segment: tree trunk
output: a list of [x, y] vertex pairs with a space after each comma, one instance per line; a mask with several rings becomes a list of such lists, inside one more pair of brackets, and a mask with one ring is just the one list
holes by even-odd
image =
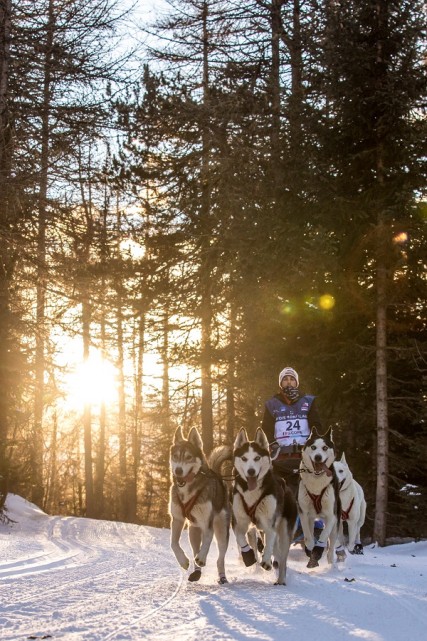
[[303, 64], [302, 57], [301, 29], [300, 18], [300, 0], [294, 0], [293, 19], [293, 34], [290, 47], [291, 68], [292, 78], [292, 89], [291, 93], [289, 118], [290, 124], [290, 143], [292, 163], [296, 162], [301, 156], [302, 134], [302, 127], [301, 123], [303, 94], [302, 75]]
[[[52, 424], [52, 431], [50, 439], [49, 458], [49, 467], [47, 473], [46, 491], [45, 491], [43, 499], [43, 510], [49, 513], [54, 513], [58, 505], [57, 486], [57, 441], [58, 429], [57, 414], [55, 410], [53, 417]], [[56, 508], [53, 511], [52, 508]]]
[[[85, 481], [86, 497], [86, 516], [91, 518], [95, 516], [93, 478], [92, 431], [92, 414], [90, 402], [85, 402], [83, 416], [84, 440]], [[85, 363], [88, 362], [90, 346], [90, 333], [91, 309], [88, 300], [87, 292], [83, 293], [82, 312], [82, 326], [83, 348], [83, 358]]]
[[387, 271], [385, 265], [379, 264], [377, 270], [377, 275], [376, 279], [377, 293], [376, 338], [376, 392], [377, 414], [377, 477], [374, 532], [374, 539], [382, 546], [386, 544], [386, 523], [388, 496], [388, 459], [389, 455], [388, 422], [387, 366]]
[[11, 259], [7, 240], [9, 233], [10, 177], [11, 137], [10, 117], [8, 104], [9, 94], [9, 59], [11, 27], [11, 0], [1, 0], [0, 5], [0, 387], [1, 391], [0, 398], [0, 512], [7, 497], [9, 471], [7, 450], [9, 431], [9, 423], [10, 376], [8, 372], [10, 332], [9, 286], [11, 267]]
[[236, 432], [235, 399], [235, 395], [236, 379], [235, 375], [236, 361], [236, 340], [237, 336], [236, 325], [236, 319], [237, 313], [236, 306], [232, 300], [231, 304], [229, 335], [229, 351], [227, 361], [226, 405], [226, 441], [229, 445], [233, 444]]
[[[77, 259], [81, 261], [79, 286], [81, 298], [82, 318], [83, 360], [86, 364], [89, 358], [91, 337], [90, 332], [90, 326], [92, 318], [92, 310], [90, 300], [90, 279], [89, 275], [90, 249], [94, 234], [93, 229], [90, 162], [87, 170], [89, 178], [88, 201], [85, 194], [83, 175], [83, 167], [80, 150], [79, 151], [79, 172], [80, 188], [83, 210], [86, 220], [86, 231], [81, 249], [78, 253]], [[86, 503], [86, 516], [91, 518], [96, 516], [94, 501], [93, 460], [92, 427], [92, 414], [90, 400], [85, 402], [83, 416], [84, 442], [84, 456]]]
[[280, 169], [280, 132], [281, 114], [280, 95], [281, 91], [280, 82], [280, 38], [282, 30], [281, 12], [282, 0], [272, 0], [271, 7], [271, 45], [272, 51], [270, 81], [271, 115], [272, 115], [271, 140], [272, 167], [276, 191], [280, 190], [280, 185], [283, 178]]
[[46, 286], [46, 219], [50, 129], [49, 120], [51, 101], [51, 62], [55, 21], [54, 4], [53, 0], [49, 0], [44, 63], [43, 99], [41, 131], [41, 161], [39, 193], [37, 252], [36, 329], [34, 414], [32, 464], [32, 501], [37, 505], [42, 505], [44, 492], [43, 483], [43, 457], [44, 451], [43, 428], [44, 396], [45, 354], [45, 339], [46, 329], [45, 308]]
[[[387, 271], [387, 233], [384, 233], [384, 215], [380, 196], [377, 218], [377, 240], [376, 301], [376, 392], [377, 414], [377, 479], [374, 530], [374, 539], [383, 547], [386, 542], [386, 523], [388, 500], [389, 431], [388, 412], [387, 359], [387, 302], [388, 298], [387, 285], [388, 278]], [[379, 73], [377, 92], [381, 91], [386, 71], [384, 55], [383, 40], [387, 23], [387, 7], [383, 0], [377, 0], [377, 62]], [[377, 144], [377, 179], [381, 189], [384, 185], [384, 156], [380, 122], [376, 128]]]
[[206, 0], [203, 4], [203, 95], [204, 117], [202, 124], [202, 170], [201, 217], [202, 221], [201, 230], [202, 237], [201, 242], [201, 249], [202, 255], [200, 271], [201, 295], [201, 385], [202, 392], [201, 407], [202, 438], [205, 450], [208, 454], [213, 449], [213, 419], [212, 396], [212, 375], [211, 370], [212, 362], [211, 328], [212, 324], [211, 277], [211, 237], [209, 220], [210, 212], [210, 180], [209, 163], [210, 145], [209, 122], [209, 39], [207, 24], [208, 12], [208, 5]]
[[119, 405], [119, 414], [118, 418], [119, 426], [119, 481], [120, 495], [119, 497], [121, 518], [125, 521], [129, 520], [128, 472], [127, 457], [127, 436], [126, 413], [125, 379], [124, 370], [124, 329], [123, 308], [124, 294], [121, 282], [122, 277], [120, 268], [121, 264], [120, 243], [120, 237], [122, 226], [120, 208], [118, 198], [116, 208], [118, 237], [117, 256], [119, 268], [115, 281], [116, 301], [117, 341], [117, 364], [119, 383], [118, 387]]
[[143, 357], [145, 349], [145, 312], [141, 309], [140, 317], [137, 328], [137, 345], [136, 349], [137, 359], [135, 371], [135, 390], [134, 413], [134, 420], [132, 434], [132, 475], [129, 481], [129, 518], [131, 522], [137, 522], [138, 494], [138, 480], [140, 461], [140, 455], [142, 434], [143, 416]]

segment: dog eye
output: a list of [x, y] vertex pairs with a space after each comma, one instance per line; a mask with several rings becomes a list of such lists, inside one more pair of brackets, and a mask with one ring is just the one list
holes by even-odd
[[323, 448], [323, 452], [324, 450], [325, 452], [329, 449], [328, 448], [327, 446], [323, 446], [322, 450]]
[[247, 462], [248, 459], [246, 458], [248, 457], [242, 456], [241, 459], [243, 462]]
[[193, 459], [192, 455], [188, 454], [186, 454], [185, 457], [185, 461], [187, 462], [191, 462]]
[[255, 461], [259, 461], [261, 457], [258, 455], [254, 458]]
[[311, 450], [315, 450], [316, 448], [316, 446], [315, 445], [311, 445]]

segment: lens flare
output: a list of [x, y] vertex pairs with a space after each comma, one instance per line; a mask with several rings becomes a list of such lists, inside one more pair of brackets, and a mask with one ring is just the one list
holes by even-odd
[[329, 294], [323, 294], [319, 299], [319, 307], [323, 310], [331, 310], [335, 305], [335, 300], [333, 296]]
[[283, 303], [280, 308], [281, 313], [285, 315], [289, 315], [293, 314], [295, 310], [291, 303], [287, 301], [288, 302]]
[[403, 244], [407, 242], [408, 240], [408, 235], [407, 233], [402, 231], [402, 232], [397, 233], [393, 238], [393, 243], [398, 244]]

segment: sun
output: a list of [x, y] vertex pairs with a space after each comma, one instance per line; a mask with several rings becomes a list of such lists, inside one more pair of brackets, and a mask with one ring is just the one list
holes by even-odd
[[113, 364], [102, 356], [99, 352], [93, 351], [87, 360], [75, 366], [73, 370], [68, 376], [64, 383], [66, 397], [65, 400], [67, 406], [74, 408], [80, 408], [86, 405], [90, 405], [96, 408], [104, 404], [114, 403], [117, 399], [117, 371]]

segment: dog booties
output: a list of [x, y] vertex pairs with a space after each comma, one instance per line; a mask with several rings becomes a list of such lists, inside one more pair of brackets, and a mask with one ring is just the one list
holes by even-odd
[[[309, 561], [307, 565], [307, 568], [311, 568], [318, 567], [319, 563], [318, 562], [322, 556], [323, 552], [325, 548], [322, 546], [314, 545], [313, 549], [309, 555]], [[308, 553], [309, 552], [306, 547], [306, 553]]]
[[254, 551], [253, 552], [252, 548], [246, 551], [241, 551], [242, 558], [246, 567], [252, 566], [252, 565], [256, 563], [256, 559]]

